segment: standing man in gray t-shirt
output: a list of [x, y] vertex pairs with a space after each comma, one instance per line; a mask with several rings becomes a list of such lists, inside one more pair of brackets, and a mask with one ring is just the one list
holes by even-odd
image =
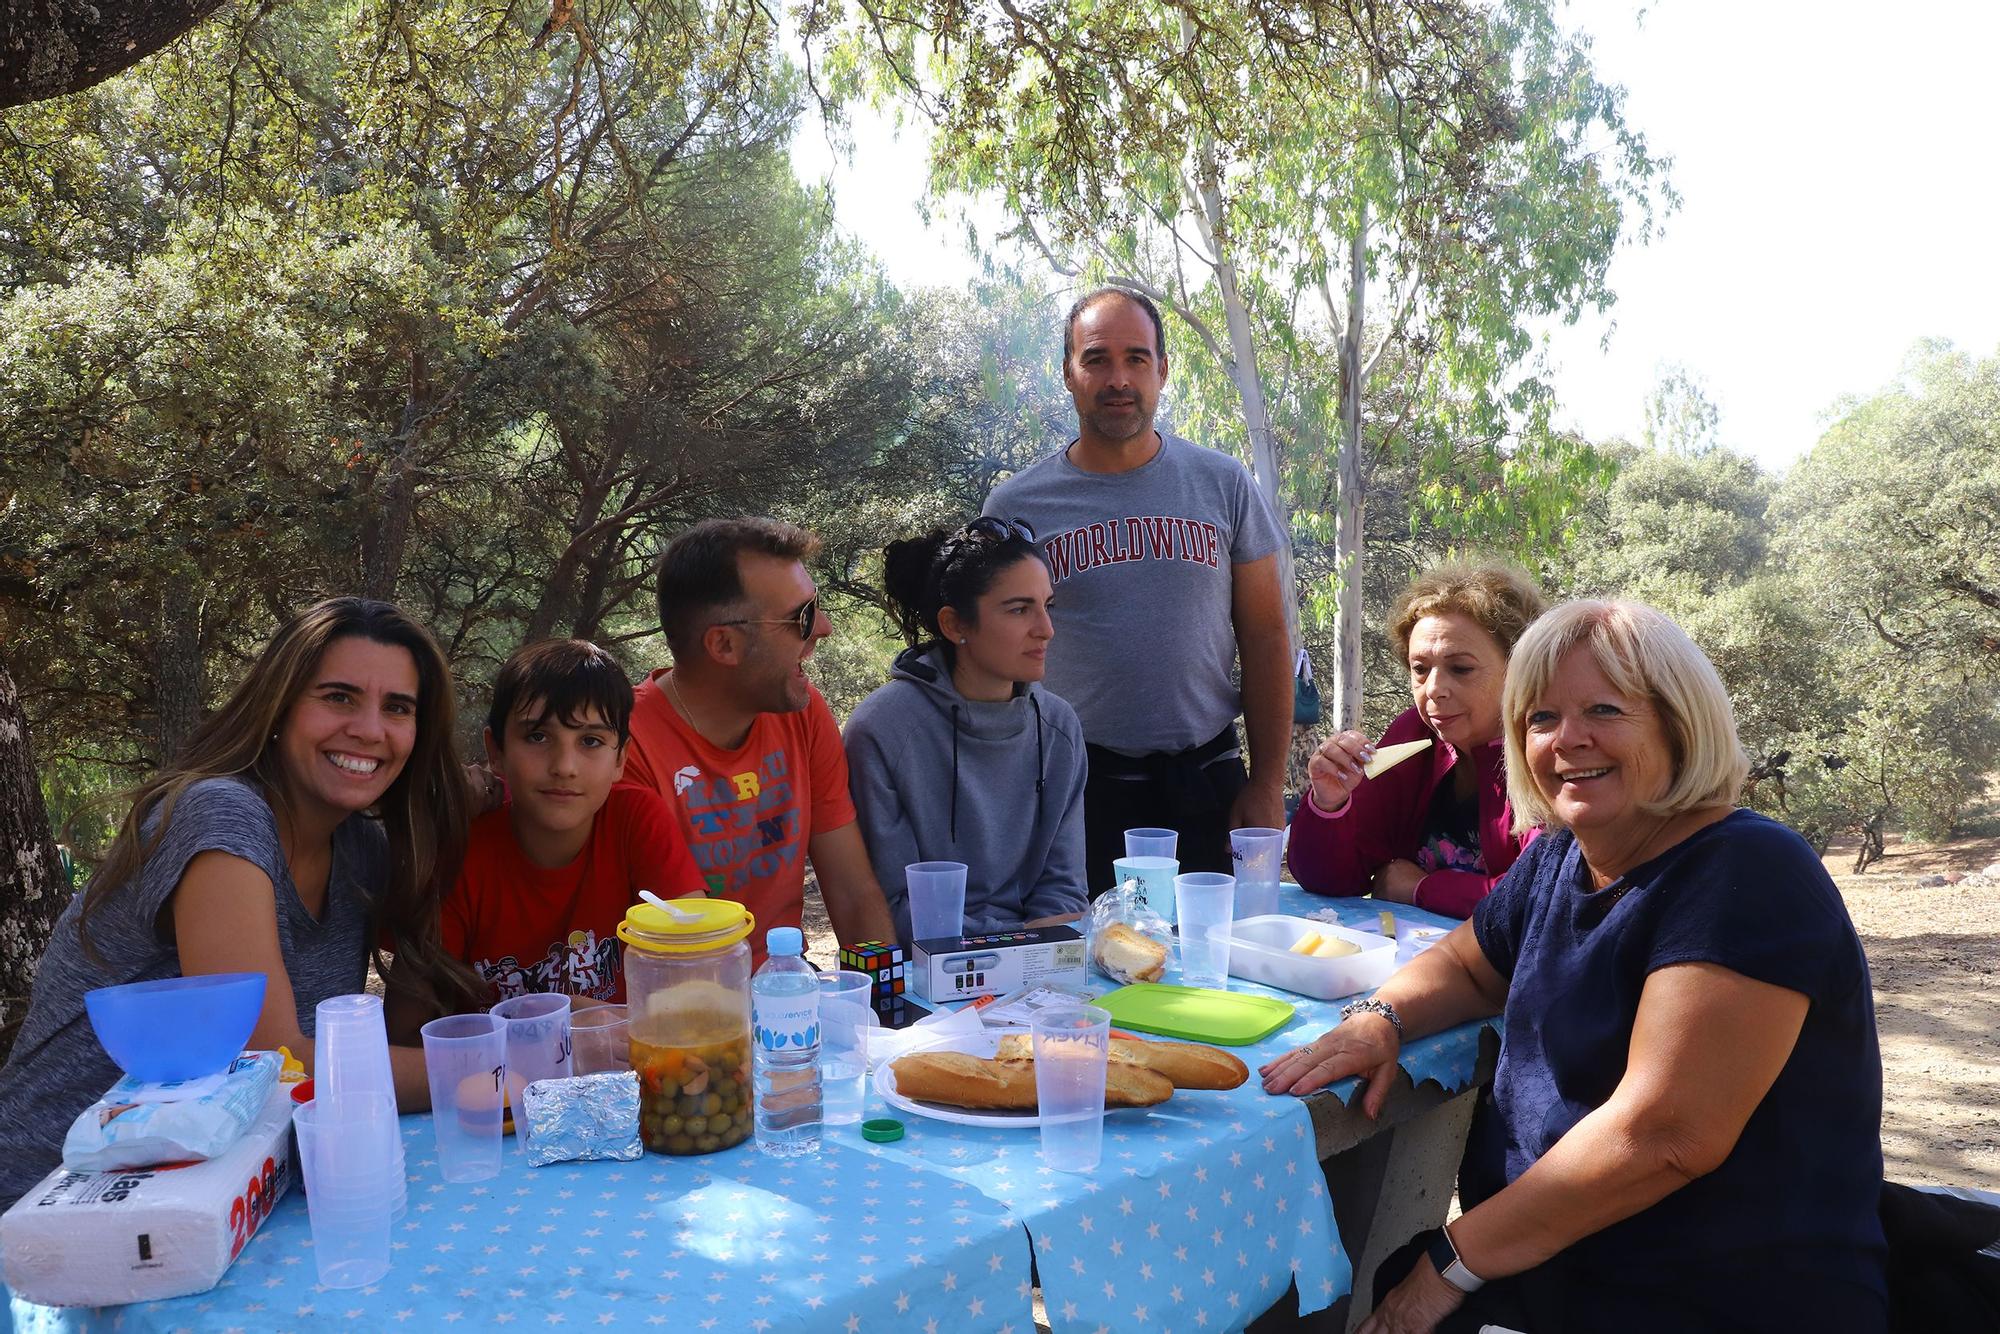
[[[994, 489], [984, 512], [1028, 523], [1044, 547], [1056, 586], [1046, 687], [1076, 708], [1087, 744], [1086, 857], [1092, 895], [1112, 887], [1112, 860], [1123, 855], [1123, 829], [1146, 824], [1177, 828], [1182, 869], [1230, 870], [1228, 830], [1249, 826], [1284, 827], [1283, 784], [1291, 720], [1291, 657], [1275, 554], [1286, 538], [1246, 469], [1233, 457], [1155, 430], [1154, 415], [1168, 369], [1160, 314], [1148, 298], [1107, 287], [1087, 294], [1072, 307], [1065, 328], [1063, 376], [1079, 415], [1077, 438]], [[1239, 710], [1245, 719], [1250, 765], [1246, 776], [1234, 729]], [[1240, 656], [1241, 692], [1231, 677]]]

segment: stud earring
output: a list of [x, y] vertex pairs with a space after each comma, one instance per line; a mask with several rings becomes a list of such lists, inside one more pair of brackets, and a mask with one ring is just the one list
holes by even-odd
[[964, 636], [960, 636], [958, 639], [958, 643], [962, 645], [967, 643], [968, 639]]

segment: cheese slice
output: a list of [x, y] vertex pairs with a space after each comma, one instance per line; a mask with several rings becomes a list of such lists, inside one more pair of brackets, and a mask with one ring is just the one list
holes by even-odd
[[1433, 741], [1427, 737], [1414, 741], [1378, 747], [1371, 759], [1364, 764], [1363, 771], [1367, 778], [1373, 779], [1402, 761], [1429, 748]]
[[1290, 947], [1290, 952], [1301, 955], [1312, 956], [1324, 938], [1317, 932], [1308, 932]]
[[1359, 945], [1337, 937], [1323, 936], [1312, 953], [1313, 958], [1336, 958], [1360, 953]]
[[1386, 937], [1392, 939], [1398, 938], [1397, 917], [1390, 911], [1385, 909], [1379, 912], [1379, 918], [1382, 934]]

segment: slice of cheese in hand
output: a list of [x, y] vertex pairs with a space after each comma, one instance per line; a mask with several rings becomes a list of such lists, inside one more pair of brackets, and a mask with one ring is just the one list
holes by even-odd
[[1429, 748], [1433, 741], [1427, 737], [1414, 741], [1378, 747], [1371, 759], [1364, 764], [1363, 771], [1367, 778], [1373, 779], [1402, 761]]
[[1321, 943], [1323, 938], [1319, 932], [1308, 932], [1290, 947], [1291, 953], [1307, 956], [1313, 955]]

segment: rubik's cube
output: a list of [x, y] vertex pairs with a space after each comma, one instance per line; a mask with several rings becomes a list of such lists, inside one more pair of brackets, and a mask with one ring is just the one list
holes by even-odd
[[863, 942], [840, 948], [839, 966], [869, 975], [871, 1003], [877, 1014], [886, 1024], [899, 1020], [905, 1003], [906, 967], [903, 949], [897, 943]]

